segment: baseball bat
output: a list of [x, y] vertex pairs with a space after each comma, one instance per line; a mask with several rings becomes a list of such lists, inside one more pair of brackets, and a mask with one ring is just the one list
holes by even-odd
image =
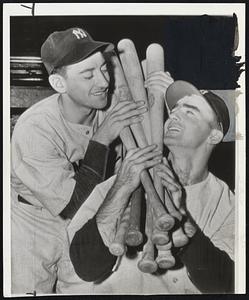
[[[144, 87], [144, 80], [142, 71], [140, 63], [138, 58], [136, 49], [134, 43], [128, 39], [124, 39], [118, 42], [117, 48], [119, 52], [119, 56], [123, 69], [127, 83], [134, 101], [138, 101], [142, 100], [146, 102], [148, 108], [149, 110], [146, 91]], [[150, 114], [146, 113], [142, 122], [142, 126], [143, 126], [146, 137], [149, 144], [151, 143], [151, 131], [150, 124], [149, 115]]]
[[139, 270], [145, 273], [153, 273], [157, 270], [158, 266], [154, 258], [155, 254], [155, 252], [154, 245], [151, 239], [153, 223], [153, 217], [151, 205], [147, 197], [146, 200], [146, 215], [145, 232], [147, 237], [147, 241], [144, 246], [143, 248], [142, 257], [140, 261], [139, 259], [138, 266]]
[[127, 245], [132, 246], [137, 246], [141, 244], [143, 240], [143, 236], [141, 232], [140, 231], [140, 227], [141, 207], [141, 198], [142, 194], [141, 192], [141, 188], [139, 187], [132, 193], [131, 200], [130, 218], [129, 225], [126, 235], [125, 241]]
[[175, 259], [173, 255], [171, 254], [171, 250], [172, 244], [170, 241], [168, 244], [164, 245], [158, 245], [156, 246], [158, 250], [158, 254], [156, 260], [156, 261], [158, 265], [161, 269], [167, 269], [172, 268], [175, 264]]
[[124, 254], [125, 250], [125, 238], [126, 232], [128, 228], [129, 224], [130, 212], [130, 205], [128, 205], [124, 211], [114, 239], [110, 246], [109, 245], [109, 250], [112, 254], [116, 256], [120, 256]]
[[[150, 177], [147, 171], [143, 171], [141, 174], [141, 181], [148, 196], [151, 202], [154, 211], [156, 215], [156, 223], [158, 227], [162, 230], [168, 230], [174, 226], [174, 219], [167, 212], [156, 192]], [[124, 94], [127, 93], [127, 99], [130, 99], [130, 87], [128, 87], [122, 68], [116, 56], [112, 56], [112, 62], [114, 69], [115, 79], [118, 83], [117, 84], [122, 90]], [[148, 144], [143, 128], [141, 124], [138, 123], [131, 126], [133, 133], [138, 144], [138, 146], [143, 147], [147, 146]], [[128, 150], [137, 146], [135, 142], [132, 134], [129, 128], [125, 127], [120, 134], [121, 139], [125, 146], [127, 150]]]
[[[155, 59], [156, 70], [160, 68], [161, 70], [164, 66], [164, 61], [163, 63], [164, 58], [160, 55], [164, 53], [154, 53], [156, 57], [156, 59], [150, 55], [148, 57], [148, 49], [147, 51], [147, 55], [146, 59], [141, 62], [144, 78], [147, 78], [147, 69], [151, 72], [153, 72], [154, 65], [154, 61]], [[169, 236], [167, 231], [162, 231], [157, 228], [153, 225], [154, 228], [152, 233], [152, 237], [151, 237], [153, 244], [158, 245], [163, 245], [169, 242]], [[164, 128], [163, 127], [163, 122], [162, 120], [161, 125], [159, 123], [157, 128], [154, 130], [156, 128], [150, 127], [152, 128], [151, 133], [152, 131], [152, 141], [156, 144], [157, 144], [159, 148], [162, 152], [163, 148], [162, 142], [163, 136], [161, 132], [163, 130], [158, 130], [160, 131], [159, 135], [156, 135], [156, 136], [160, 138], [155, 139], [155, 132], [160, 127]], [[154, 175], [154, 185], [159, 196], [160, 196], [161, 200], [163, 200], [163, 188], [161, 183], [158, 179], [158, 175], [156, 181]], [[154, 124], [151, 119], [153, 114], [155, 114], [155, 109], [150, 105], [153, 103], [149, 103], [150, 110], [150, 122], [152, 125]], [[149, 102], [150, 102], [151, 93], [150, 89], [148, 89], [148, 94]], [[159, 64], [159, 68], [157, 67], [158, 65]], [[157, 115], [154, 117], [157, 118]], [[159, 59], [159, 63], [158, 60], [157, 59]], [[158, 113], [161, 114], [161, 112]], [[152, 112], [153, 109], [153, 113]]]
[[[163, 144], [164, 112], [164, 95], [161, 91], [155, 90], [148, 88], [148, 98], [150, 110], [149, 112], [151, 129], [152, 137], [152, 143], [157, 144], [159, 150], [163, 151]], [[164, 71], [164, 51], [160, 44], [152, 44], [147, 47], [146, 53], [146, 67], [147, 77], [154, 72], [160, 71]], [[162, 185], [160, 177], [156, 173], [155, 168], [153, 171], [153, 177], [154, 185], [158, 194], [162, 201], [164, 201], [164, 189]]]
[[[150, 117], [152, 137], [152, 142], [158, 145], [158, 147], [161, 151], [163, 150], [164, 120], [164, 109], [165, 107], [164, 94], [162, 91], [148, 88], [148, 95], [150, 106]], [[148, 76], [154, 72], [164, 71], [164, 51], [161, 45], [155, 43], [148, 46], [146, 53], [146, 68]], [[153, 171], [154, 185], [159, 195], [164, 201], [169, 213], [178, 219], [182, 218], [180, 212], [173, 210], [174, 206], [170, 197], [166, 191], [164, 194], [164, 189], [160, 178], [157, 174], [155, 169], [155, 167]], [[172, 235], [174, 246], [180, 247], [188, 243], [188, 237], [184, 233], [180, 226]]]

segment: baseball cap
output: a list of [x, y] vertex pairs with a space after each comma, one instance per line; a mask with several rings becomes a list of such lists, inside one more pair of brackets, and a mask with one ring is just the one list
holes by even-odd
[[43, 44], [41, 48], [41, 57], [44, 64], [49, 74], [56, 68], [73, 64], [81, 61], [86, 58], [98, 49], [103, 52], [110, 51], [114, 49], [114, 44], [107, 42], [94, 41], [87, 31], [81, 28], [74, 27], [63, 31], [58, 31], [51, 33]]
[[194, 86], [188, 82], [179, 80], [171, 84], [168, 88], [166, 92], [166, 100], [170, 111], [180, 99], [186, 96], [196, 95], [203, 97], [216, 114], [218, 122], [222, 124], [223, 132], [224, 136], [228, 131], [230, 124], [229, 110], [224, 100], [217, 95], [210, 91], [199, 90]]

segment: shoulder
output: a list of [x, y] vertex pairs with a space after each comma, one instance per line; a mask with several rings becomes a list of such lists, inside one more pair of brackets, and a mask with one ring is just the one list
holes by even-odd
[[210, 181], [211, 185], [217, 186], [218, 188], [224, 192], [225, 192], [234, 196], [234, 194], [230, 189], [227, 183], [222, 180], [210, 172], [209, 177], [210, 175]]
[[30, 134], [38, 128], [43, 128], [44, 130], [48, 130], [50, 126], [48, 125], [50, 124], [49, 120], [54, 120], [58, 119], [58, 103], [57, 105], [58, 94], [54, 94], [46, 98], [35, 104], [26, 110], [18, 119], [14, 129], [12, 139], [14, 139], [18, 136], [25, 134], [25, 135]]

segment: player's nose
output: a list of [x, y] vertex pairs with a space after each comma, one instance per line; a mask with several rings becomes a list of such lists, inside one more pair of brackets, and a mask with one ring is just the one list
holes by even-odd
[[105, 74], [101, 72], [98, 72], [96, 84], [103, 89], [106, 89], [109, 85], [109, 77], [108, 73], [105, 73]]

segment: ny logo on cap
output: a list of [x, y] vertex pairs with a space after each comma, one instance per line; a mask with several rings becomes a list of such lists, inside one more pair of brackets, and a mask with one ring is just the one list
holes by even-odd
[[200, 90], [200, 93], [203, 95], [209, 92], [206, 90]]
[[78, 38], [76, 39], [81, 39], [87, 37], [87, 34], [80, 28], [76, 28], [78, 29], [75, 29], [71, 32]]

